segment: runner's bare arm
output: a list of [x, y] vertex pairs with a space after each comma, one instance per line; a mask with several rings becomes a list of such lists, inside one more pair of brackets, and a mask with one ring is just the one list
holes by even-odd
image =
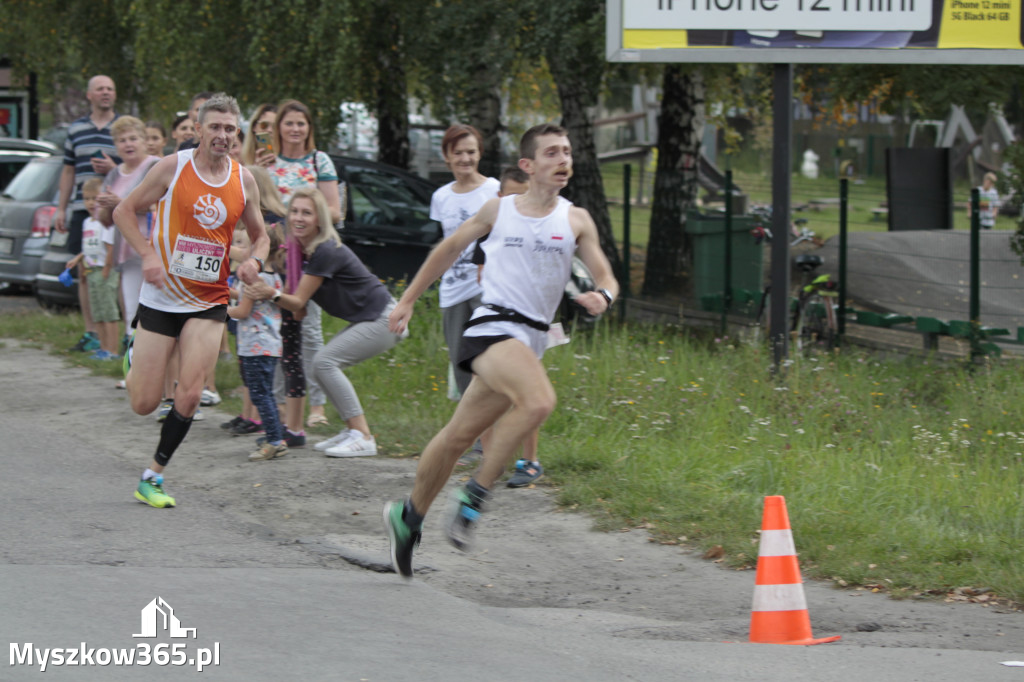
[[[612, 272], [610, 264], [601, 247], [596, 225], [587, 210], [577, 207], [572, 207], [569, 214], [570, 224], [576, 236], [578, 254], [593, 276], [597, 289], [605, 289], [609, 291], [613, 299], [618, 297], [619, 285]], [[591, 314], [595, 315], [605, 312], [609, 306], [604, 296], [597, 291], [583, 292], [574, 300], [581, 305]]]
[[241, 263], [237, 269], [238, 278], [247, 284], [252, 284], [259, 280], [260, 265], [253, 258], [258, 258], [265, 262], [268, 257], [270, 242], [265, 226], [260, 208], [260, 200], [258, 186], [250, 171], [243, 167], [241, 171], [246, 199], [246, 203], [242, 216], [243, 221], [251, 243], [250, 257]]
[[473, 216], [460, 225], [454, 232], [431, 251], [389, 317], [389, 329], [395, 333], [404, 333], [412, 314], [413, 305], [427, 288], [452, 266], [458, 257], [470, 244], [489, 233], [497, 216], [499, 199], [491, 199]]

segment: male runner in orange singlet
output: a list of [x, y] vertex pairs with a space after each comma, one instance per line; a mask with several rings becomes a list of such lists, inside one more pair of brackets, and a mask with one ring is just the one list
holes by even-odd
[[[220, 92], [201, 106], [197, 123], [199, 146], [164, 158], [151, 169], [140, 184], [114, 210], [114, 223], [130, 245], [142, 256], [144, 281], [140, 297], [137, 328], [125, 360], [126, 384], [134, 412], [147, 415], [160, 405], [165, 370], [177, 343], [180, 355], [180, 373], [172, 411], [164, 422], [153, 462], [144, 472], [134, 495], [137, 499], [157, 508], [174, 507], [176, 501], [162, 490], [164, 468], [188, 432], [202, 392], [206, 371], [217, 358], [229, 300], [227, 256], [236, 222], [243, 220], [252, 243], [251, 257], [237, 268], [238, 277], [248, 284], [256, 281], [270, 246], [263, 222], [257, 186], [251, 174], [227, 155], [232, 141], [237, 135], [240, 112], [236, 100]], [[138, 229], [137, 212], [143, 212], [156, 203], [152, 236], [147, 240]]]

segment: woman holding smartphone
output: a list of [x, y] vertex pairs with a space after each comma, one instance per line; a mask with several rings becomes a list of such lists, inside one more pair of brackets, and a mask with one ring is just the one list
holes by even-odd
[[308, 186], [319, 189], [326, 199], [333, 224], [339, 223], [342, 218], [341, 204], [338, 189], [338, 175], [333, 163], [327, 154], [316, 149], [313, 122], [309, 109], [298, 100], [286, 100], [279, 105], [273, 129], [273, 150], [257, 149], [255, 162], [268, 168], [283, 199], [286, 203], [295, 189]]
[[[341, 221], [341, 202], [339, 197], [337, 172], [329, 155], [316, 149], [312, 118], [307, 106], [296, 100], [286, 100], [277, 106], [271, 129], [271, 150], [261, 146], [256, 134], [255, 154], [256, 164], [267, 167], [283, 203], [287, 204], [298, 189], [318, 189], [325, 197], [333, 225]], [[324, 410], [327, 399], [326, 395], [314, 376], [312, 360], [323, 346], [322, 311], [316, 302], [308, 300], [304, 315], [300, 313], [286, 323], [301, 326], [301, 348], [286, 343], [285, 352], [301, 366], [304, 376], [292, 379], [306, 383], [310, 413], [305, 425], [311, 427], [328, 423]], [[286, 421], [290, 430], [301, 430], [306, 396], [292, 396], [286, 400]], [[286, 280], [285, 287], [294, 287], [298, 282]], [[260, 117], [255, 118], [258, 134]]]
[[251, 117], [249, 123], [249, 133], [246, 137], [243, 147], [242, 157], [244, 165], [256, 165], [257, 149], [264, 149], [273, 155], [273, 131], [276, 118], [277, 105], [269, 103], [263, 103], [258, 106]]

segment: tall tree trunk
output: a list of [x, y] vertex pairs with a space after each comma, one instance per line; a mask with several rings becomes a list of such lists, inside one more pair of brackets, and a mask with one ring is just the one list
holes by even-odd
[[501, 146], [501, 134], [505, 128], [502, 123], [502, 105], [499, 86], [500, 74], [496, 74], [491, 66], [484, 64], [477, 69], [479, 87], [474, 90], [468, 113], [470, 123], [480, 131], [484, 140], [479, 167], [479, 172], [486, 176], [498, 178], [502, 169]]
[[[593, 122], [587, 106], [588, 101], [594, 97], [579, 80], [564, 72], [555, 76], [560, 99], [563, 117], [562, 124], [567, 130], [573, 153], [573, 175], [563, 195], [576, 205], [587, 209], [596, 223], [602, 249], [608, 259], [617, 278], [621, 270], [621, 259], [616, 246], [593, 135]], [[558, 73], [552, 67], [553, 74]]]
[[408, 170], [411, 159], [411, 149], [409, 139], [407, 80], [401, 52], [402, 35], [400, 19], [395, 9], [389, 7], [387, 3], [381, 3], [374, 11], [376, 25], [380, 31], [375, 33], [378, 41], [373, 52], [379, 76], [376, 91], [376, 111], [378, 126], [379, 161]]
[[644, 296], [655, 296], [678, 292], [686, 279], [687, 250], [686, 229], [686, 213], [696, 202], [699, 190], [698, 177], [701, 139], [704, 125], [704, 90], [703, 75], [699, 68], [688, 69], [676, 64], [665, 66], [663, 81], [663, 96], [658, 123], [658, 155], [643, 290]]

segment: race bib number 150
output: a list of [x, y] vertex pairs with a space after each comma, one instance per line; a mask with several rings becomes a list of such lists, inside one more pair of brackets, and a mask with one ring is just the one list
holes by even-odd
[[220, 278], [220, 272], [225, 256], [226, 250], [225, 246], [185, 236], [179, 236], [176, 241], [169, 271], [170, 274], [192, 280], [210, 283], [217, 282]]

